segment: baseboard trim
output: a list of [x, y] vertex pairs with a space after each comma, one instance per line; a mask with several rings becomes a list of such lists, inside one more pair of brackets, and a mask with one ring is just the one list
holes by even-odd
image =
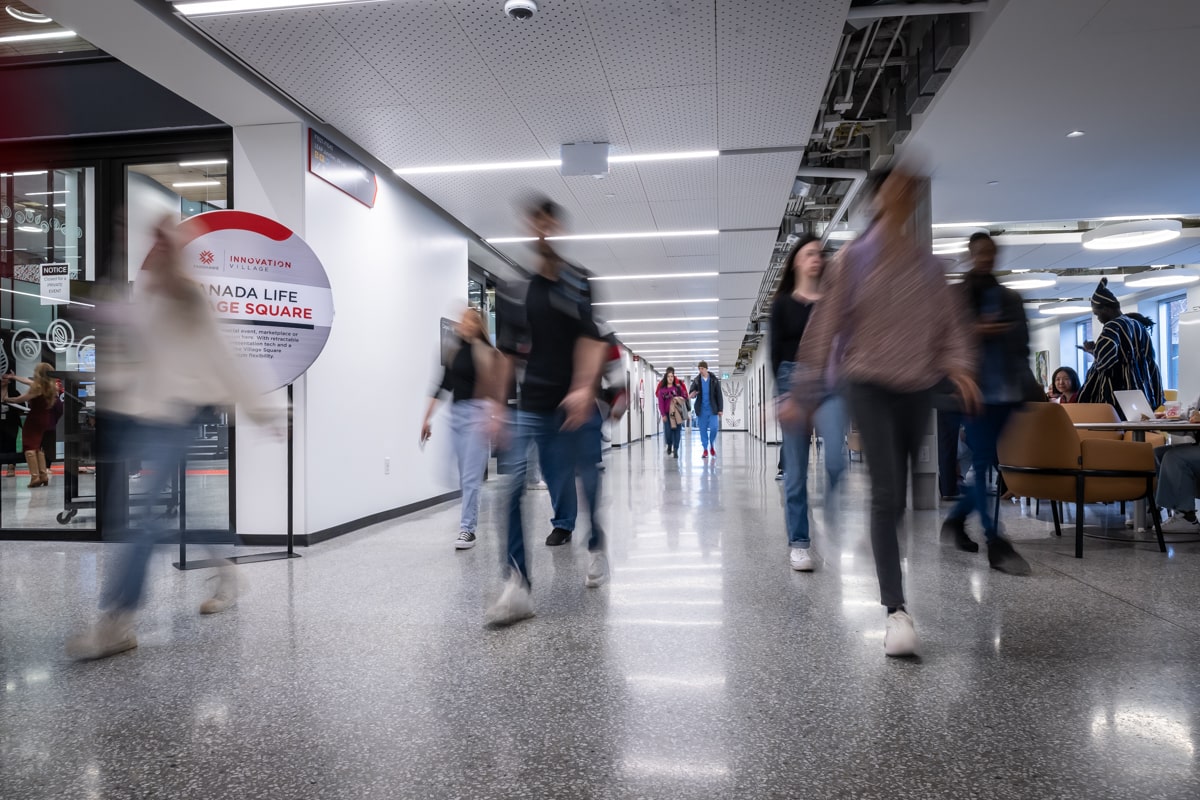
[[[312, 546], [374, 525], [403, 517], [461, 497], [461, 491], [453, 491], [407, 505], [383, 511], [312, 533], [294, 536], [295, 544], [299, 546]], [[256, 534], [239, 536], [241, 543], [248, 546], [287, 546], [287, 536], [282, 534]]]

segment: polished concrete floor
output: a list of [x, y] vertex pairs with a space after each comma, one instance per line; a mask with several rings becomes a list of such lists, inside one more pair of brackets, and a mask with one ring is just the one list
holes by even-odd
[[[775, 450], [727, 432], [714, 463], [702, 463], [694, 439], [679, 462], [664, 458], [656, 442], [608, 454], [605, 510], [611, 541], [613, 582], [585, 590], [583, 541], [551, 551], [541, 544], [550, 512], [546, 492], [531, 492], [535, 618], [505, 630], [484, 629], [482, 611], [499, 586], [493, 485], [479, 548], [455, 553], [456, 509], [448, 505], [309, 549], [300, 560], [242, 566], [251, 588], [237, 609], [204, 619], [195, 612], [210, 587], [203, 572], [177, 573], [165, 551], [155, 557], [150, 603], [139, 622], [141, 648], [97, 663], [73, 664], [62, 655], [63, 639], [92, 614], [110, 546], [0, 541], [0, 798], [64, 798], [1119, 798], [1200, 798], [1200, 544], [1175, 544], [1166, 556], [1147, 544], [1088, 541], [1084, 560], [1026, 509], [1006, 504], [1005, 524], [1033, 565], [1034, 576], [1020, 579], [988, 571], [985, 558], [941, 546], [934, 511], [909, 514], [905, 535], [908, 603], [922, 641], [919, 660], [887, 660], [871, 556], [864, 546], [865, 470], [854, 464], [841, 523], [814, 533], [823, 564], [813, 575], [788, 569]], [[1118, 519], [1099, 516], [1088, 521], [1126, 535]]]

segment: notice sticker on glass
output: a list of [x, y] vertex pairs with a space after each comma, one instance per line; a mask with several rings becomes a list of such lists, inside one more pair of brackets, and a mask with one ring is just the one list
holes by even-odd
[[40, 283], [40, 291], [41, 305], [60, 305], [70, 303], [70, 268], [68, 264], [62, 263], [41, 264]]

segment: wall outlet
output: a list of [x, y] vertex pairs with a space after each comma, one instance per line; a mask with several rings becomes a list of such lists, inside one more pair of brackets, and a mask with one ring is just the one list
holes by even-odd
[[920, 463], [928, 463], [930, 460], [930, 448], [927, 446], [922, 446], [919, 450], [918, 459]]
[[390, 475], [390, 464], [391, 460], [390, 457], [384, 457], [384, 467], [383, 471], [385, 475]]

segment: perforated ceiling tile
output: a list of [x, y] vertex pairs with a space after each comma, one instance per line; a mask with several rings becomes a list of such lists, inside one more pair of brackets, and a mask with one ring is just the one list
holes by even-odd
[[614, 95], [631, 150], [636, 153], [665, 152], [717, 149], [717, 93], [715, 84], [701, 84], [617, 91]]
[[588, 219], [595, 231], [605, 233], [614, 233], [652, 231], [656, 230], [648, 203], [609, 203], [583, 205], [580, 210]]
[[751, 298], [744, 299], [734, 299], [726, 300], [722, 299], [717, 305], [719, 315], [723, 317], [741, 317], [747, 319], [754, 306], [755, 300]]
[[663, 246], [667, 255], [671, 257], [710, 257], [719, 255], [719, 236], [697, 236], [695, 237], [675, 237], [663, 239]]
[[342, 5], [322, 9], [322, 13], [332, 26], [403, 95], [408, 102], [419, 108], [442, 103], [465, 104], [501, 94], [500, 85], [447, 6], [441, 2], [391, 2]]
[[323, 115], [339, 109], [402, 103], [404, 99], [375, 72], [373, 68], [316, 11], [307, 10], [197, 18], [197, 23], [208, 33], [287, 93], [317, 113]]
[[466, 163], [535, 160], [557, 157], [557, 153], [547, 153], [532, 135], [528, 125], [508, 99], [502, 96], [492, 96], [469, 103], [450, 103], [426, 105], [422, 114], [467, 159]]
[[718, 223], [717, 202], [713, 199], [697, 200], [661, 201], [650, 204], [655, 223], [660, 230], [676, 230], [717, 229]]
[[562, 178], [581, 206], [588, 207], [595, 204], [629, 203], [646, 202], [645, 193], [636, 166], [629, 164], [613, 164], [607, 176], [600, 179], [590, 176], [574, 176]]
[[721, 274], [719, 281], [719, 298], [724, 299], [747, 298], [752, 299], [757, 298], [762, 281], [762, 273], [736, 273], [732, 274]]
[[694, 271], [719, 271], [719, 255], [713, 255], [689, 256], [668, 256], [666, 261], [667, 271], [689, 272]]
[[776, 230], [749, 232], [722, 232], [719, 237], [722, 272], [742, 272], [758, 270], [766, 270], [777, 235]]
[[615, 89], [679, 86], [691, 83], [716, 83], [715, 22], [713, 0], [595, 0], [586, 4], [588, 22], [599, 51], [609, 83]]
[[392, 168], [457, 163], [461, 162], [463, 156], [438, 132], [409, 105], [386, 106], [338, 110], [327, 117], [327, 121]]
[[611, 92], [584, 94], [547, 93], [537, 97], [519, 96], [513, 98], [514, 105], [547, 153], [557, 157], [562, 144], [576, 142], [609, 142], [619, 152], [629, 150], [627, 138]]
[[665, 258], [666, 254], [663, 245], [663, 240], [656, 238], [648, 239], [625, 239], [608, 241], [609, 248], [618, 260], [631, 264], [644, 263], [649, 260], [659, 260]]
[[550, 90], [572, 94], [600, 93], [609, 90], [600, 59], [579, 0], [555, 0], [541, 4], [538, 14], [526, 23], [505, 19], [500, 0], [445, 0], [476, 50], [509, 96], [538, 96]]
[[686, 160], [638, 163], [637, 168], [642, 180], [647, 199], [651, 202], [710, 198], [715, 196], [717, 191], [717, 159], [700, 159], [698, 160]]

